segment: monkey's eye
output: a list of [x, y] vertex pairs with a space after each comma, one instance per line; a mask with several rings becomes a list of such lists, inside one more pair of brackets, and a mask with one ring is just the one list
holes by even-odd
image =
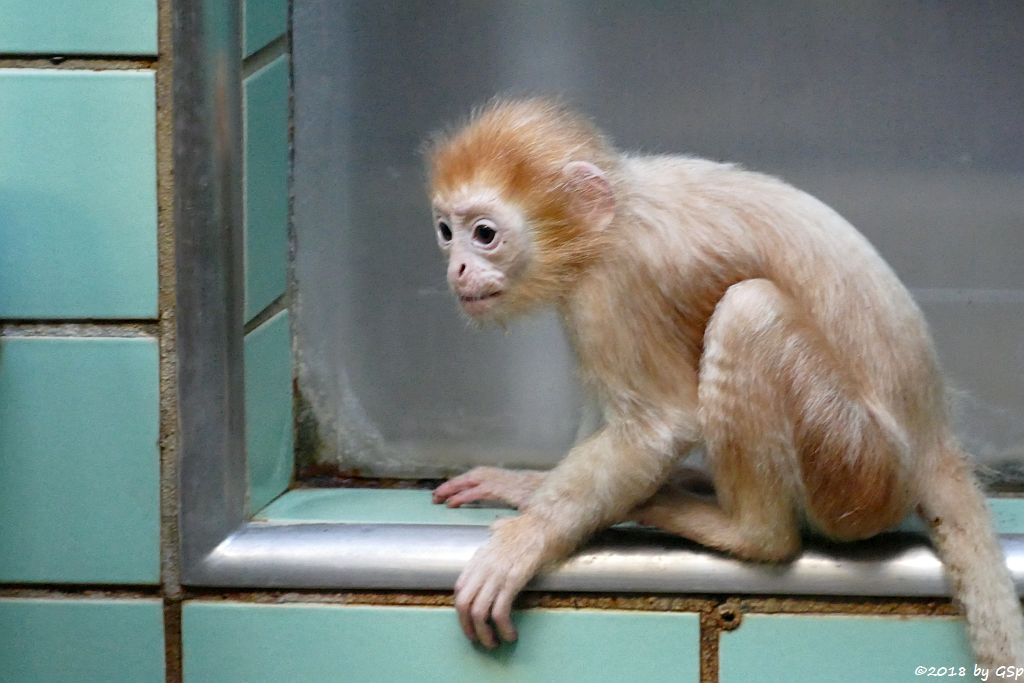
[[494, 242], [496, 235], [496, 231], [494, 227], [484, 223], [479, 223], [474, 228], [473, 237], [474, 241], [483, 246], [489, 246]]
[[452, 238], [452, 232], [450, 227], [445, 221], [440, 221], [437, 226], [438, 232], [441, 238], [445, 242], [449, 242]]

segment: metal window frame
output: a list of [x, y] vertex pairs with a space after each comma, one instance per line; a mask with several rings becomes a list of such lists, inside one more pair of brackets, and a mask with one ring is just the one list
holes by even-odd
[[[487, 537], [486, 527], [388, 524], [266, 524], [247, 520], [243, 374], [243, 292], [241, 66], [239, 7], [237, 0], [179, 0], [174, 3], [174, 137], [180, 462], [179, 521], [183, 584], [197, 587], [449, 590], [466, 562]], [[614, 530], [605, 533], [559, 568], [538, 578], [530, 587], [536, 590], [587, 592], [692, 593], [875, 596], [941, 596], [950, 594], [942, 567], [923, 536], [899, 533], [851, 546], [811, 546], [793, 563], [775, 566], [744, 563], [660, 534]], [[1001, 538], [1019, 593], [1024, 586], [1024, 534]]]

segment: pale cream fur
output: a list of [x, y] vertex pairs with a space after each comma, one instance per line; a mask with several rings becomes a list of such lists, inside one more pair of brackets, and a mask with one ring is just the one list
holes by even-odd
[[[799, 553], [802, 522], [838, 540], [863, 539], [893, 526], [914, 509], [926, 516], [965, 613], [978, 662], [991, 666], [1022, 663], [1021, 611], [981, 495], [949, 425], [943, 383], [926, 323], [906, 289], [869, 243], [846, 221], [822, 202], [774, 178], [697, 158], [617, 155], [595, 131], [557, 106], [532, 100], [494, 104], [453, 137], [440, 141], [433, 157], [435, 218], [454, 226], [448, 281], [461, 297], [500, 284], [502, 295], [466, 306], [474, 318], [499, 319], [547, 302], [559, 310], [579, 360], [580, 375], [603, 403], [605, 427], [576, 447], [547, 475], [478, 468], [439, 487], [434, 500], [456, 505], [489, 498], [519, 506], [522, 514], [495, 526], [490, 542], [476, 554], [456, 585], [456, 604], [466, 635], [493, 647], [501, 639], [517, 637], [509, 615], [513, 598], [537, 571], [572, 551], [596, 530], [630, 517], [754, 561], [784, 561]], [[678, 493], [658, 492], [674, 463], [697, 443], [705, 444], [717, 495], [716, 503]], [[528, 177], [501, 175], [521, 132], [538, 151], [530, 161], [537, 182], [558, 185], [531, 189]], [[503, 246], [487, 251], [472, 243], [473, 222], [480, 217], [507, 216], [499, 230]], [[454, 215], [472, 180], [473, 216]], [[537, 143], [536, 122], [543, 121], [545, 146]], [[505, 149], [476, 141], [510, 140]], [[482, 150], [478, 171], [471, 152], [476, 144]]]

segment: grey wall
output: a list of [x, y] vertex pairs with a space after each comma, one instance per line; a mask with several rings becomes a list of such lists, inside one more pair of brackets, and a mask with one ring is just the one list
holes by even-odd
[[296, 266], [302, 387], [322, 421], [325, 457], [371, 473], [425, 474], [459, 469], [461, 463], [551, 464], [572, 441], [580, 412], [570, 356], [552, 317], [541, 317], [506, 330], [468, 330], [445, 289], [443, 265], [434, 243], [417, 149], [425, 136], [496, 93], [560, 93], [589, 113], [626, 149], [702, 154], [782, 176], [832, 204], [866, 234], [914, 291], [932, 323], [944, 363], [960, 392], [961, 434], [986, 462], [1024, 458], [1024, 3], [887, 2], [681, 3], [655, 2], [405, 2], [294, 0]]

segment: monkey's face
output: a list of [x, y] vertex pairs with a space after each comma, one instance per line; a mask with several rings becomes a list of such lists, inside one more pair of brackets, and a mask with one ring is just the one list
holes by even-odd
[[434, 227], [439, 246], [448, 257], [447, 280], [463, 311], [473, 319], [481, 320], [499, 318], [512, 312], [519, 297], [517, 287], [529, 258], [529, 236], [525, 218], [517, 208], [501, 199], [496, 191], [481, 187], [465, 187], [447, 196], [435, 196], [433, 204]]

